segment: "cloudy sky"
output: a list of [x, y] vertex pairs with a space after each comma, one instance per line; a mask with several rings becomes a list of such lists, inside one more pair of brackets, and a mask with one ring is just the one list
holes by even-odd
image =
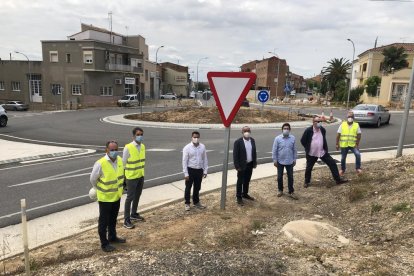
[[[166, 46], [158, 51], [158, 62], [172, 62], [187, 66], [194, 77], [199, 60], [199, 80], [206, 80], [207, 71], [239, 71], [240, 65], [252, 60], [270, 57], [272, 52], [286, 60], [292, 72], [308, 77], [316, 76], [330, 59], [343, 57], [351, 61], [353, 49], [347, 38], [354, 40], [357, 55], [374, 46], [375, 40], [378, 36], [378, 46], [385, 45], [396, 42], [414, 42], [414, 1], [325, 0], [125, 0], [121, 1], [96, 0], [0, 0], [0, 59], [9, 59], [10, 52], [20, 51], [28, 55], [31, 60], [42, 60], [40, 40], [64, 40], [69, 35], [80, 32], [80, 22], [109, 29], [108, 12], [112, 12], [112, 26], [115, 33], [144, 36], [149, 47], [150, 60], [155, 61], [155, 51], [161, 45]], [[21, 55], [12, 54], [12, 59], [24, 59]]]

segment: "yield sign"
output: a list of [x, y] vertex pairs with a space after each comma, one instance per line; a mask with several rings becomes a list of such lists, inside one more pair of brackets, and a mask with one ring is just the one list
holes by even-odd
[[225, 127], [229, 127], [240, 107], [243, 101], [247, 95], [256, 78], [256, 74], [249, 72], [208, 72], [207, 77], [209, 82], [210, 88], [213, 93], [223, 123]]

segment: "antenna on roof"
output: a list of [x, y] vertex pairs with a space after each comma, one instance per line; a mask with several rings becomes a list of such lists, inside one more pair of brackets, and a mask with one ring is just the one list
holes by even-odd
[[377, 47], [378, 35], [375, 40], [374, 47], [375, 49]]
[[112, 43], [112, 12], [111, 10], [108, 14], [109, 25], [110, 31], [110, 43]]

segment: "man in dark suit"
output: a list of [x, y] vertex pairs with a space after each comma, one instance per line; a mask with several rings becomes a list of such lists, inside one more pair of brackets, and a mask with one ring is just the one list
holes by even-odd
[[251, 131], [249, 127], [245, 125], [242, 130], [243, 137], [239, 138], [234, 142], [233, 153], [233, 160], [235, 168], [237, 171], [237, 181], [236, 192], [237, 202], [239, 205], [243, 205], [243, 198], [250, 200], [254, 200], [255, 199], [248, 194], [249, 186], [253, 169], [257, 167], [257, 158], [255, 140], [251, 136]]

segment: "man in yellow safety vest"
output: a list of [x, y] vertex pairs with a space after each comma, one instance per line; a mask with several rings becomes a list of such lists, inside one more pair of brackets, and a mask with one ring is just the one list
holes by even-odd
[[349, 111], [347, 115], [347, 121], [342, 122], [338, 129], [337, 133], [336, 142], [336, 149], [341, 149], [341, 168], [340, 172], [339, 172], [341, 176], [345, 173], [346, 169], [346, 160], [349, 150], [353, 152], [355, 156], [356, 162], [355, 166], [357, 174], [362, 172], [361, 167], [361, 155], [359, 149], [359, 145], [361, 137], [361, 131], [360, 127], [358, 123], [354, 121], [354, 115], [352, 111]]
[[134, 224], [130, 221], [144, 221], [144, 219], [137, 211], [139, 202], [143, 187], [144, 181], [145, 157], [145, 146], [142, 142], [144, 133], [142, 128], [136, 127], [132, 131], [133, 137], [133, 141], [125, 146], [123, 152], [123, 157], [122, 159], [124, 163], [125, 173], [127, 192], [127, 196], [125, 201], [124, 216], [124, 227], [128, 229], [134, 228]]
[[97, 200], [99, 204], [99, 213], [98, 230], [102, 251], [109, 252], [116, 249], [109, 243], [125, 243], [126, 240], [117, 236], [116, 231], [116, 226], [117, 218], [120, 206], [120, 200], [123, 192], [124, 170], [122, 158], [118, 156], [118, 145], [116, 141], [110, 141], [106, 143], [106, 155], [95, 162], [92, 172], [90, 176], [90, 181], [92, 185], [96, 190]]

